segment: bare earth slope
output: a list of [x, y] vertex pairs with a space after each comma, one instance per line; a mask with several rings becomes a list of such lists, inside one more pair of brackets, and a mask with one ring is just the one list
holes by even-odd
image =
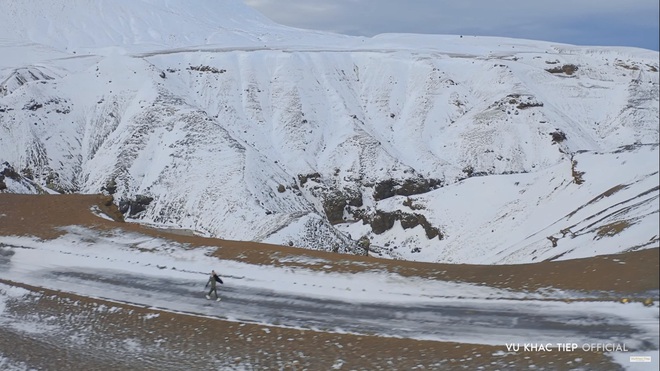
[[[95, 369], [135, 368], [140, 369], [197, 369], [209, 367], [217, 369], [354, 369], [358, 370], [393, 369], [474, 369], [485, 366], [501, 369], [618, 369], [622, 364], [614, 362], [612, 352], [578, 349], [574, 352], [510, 351], [503, 344], [425, 340], [411, 336], [393, 337], [359, 332], [360, 326], [348, 333], [333, 331], [313, 321], [314, 313], [296, 313], [301, 321], [291, 327], [283, 309], [281, 320], [262, 323], [205, 312], [189, 313], [173, 310], [148, 297], [141, 302], [119, 302], [107, 293], [79, 295], [74, 280], [70, 289], [51, 290], [48, 285], [67, 273], [80, 274], [79, 267], [62, 267], [37, 285], [27, 277], [12, 275], [12, 255], [20, 248], [10, 243], [15, 236], [35, 236], [44, 241], [56, 241], [71, 226], [83, 226], [101, 235], [108, 232], [134, 233], [184, 244], [190, 248], [211, 249], [208, 254], [216, 258], [222, 267], [235, 262], [295, 270], [300, 268], [342, 274], [389, 272], [407, 280], [423, 282], [461, 282], [505, 290], [510, 296], [519, 293], [532, 297], [538, 293], [571, 291], [572, 295], [546, 295], [539, 301], [579, 306], [581, 302], [620, 306], [624, 310], [649, 299], [657, 314], [658, 288], [658, 249], [564, 261], [519, 265], [480, 266], [419, 263], [351, 256], [262, 244], [211, 239], [165, 232], [109, 219], [120, 216], [108, 197], [96, 195], [19, 195], [1, 194], [0, 200], [0, 300], [2, 315], [0, 319], [0, 366], [56, 369], [74, 366]], [[575, 323], [578, 333], [606, 342], [628, 343], [630, 356], [636, 351], [657, 352], [657, 345], [634, 329], [634, 318], [629, 324], [617, 322], [615, 316], [591, 317], [591, 329]], [[538, 321], [526, 328], [511, 328], [512, 335], [519, 331], [533, 343], [536, 327], [541, 334], [549, 328], [561, 335], [558, 339], [570, 342], [569, 332], [554, 319], [526, 314], [512, 306], [511, 312], [517, 313], [513, 322]], [[468, 299], [450, 298], [458, 306], [452, 310], [474, 314], [454, 314], [446, 307], [439, 307], [435, 317], [471, 318], [469, 325], [478, 332], [498, 328], [497, 320], [484, 327], [476, 326], [488, 306], [469, 308]], [[227, 302], [221, 302], [228, 314], [232, 309], [232, 302], [240, 304], [237, 312], [267, 312], [269, 302], [277, 299], [266, 295], [241, 302], [241, 292], [228, 284], [222, 289]], [[389, 320], [394, 332], [398, 318], [416, 312], [419, 308], [392, 307], [398, 313]], [[146, 287], [164, 295], [179, 287]], [[422, 326], [438, 326], [442, 320], [424, 318]], [[342, 306], [353, 308], [349, 302], [332, 309], [340, 313]], [[355, 322], [364, 322], [356, 310]], [[343, 320], [339, 315], [333, 319], [339, 325]], [[626, 304], [612, 303], [620, 300], [633, 302]], [[389, 314], [374, 311], [374, 317]]]

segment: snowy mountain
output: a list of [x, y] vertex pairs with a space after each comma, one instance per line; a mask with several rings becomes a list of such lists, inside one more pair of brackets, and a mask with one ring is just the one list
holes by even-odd
[[659, 52], [630, 48], [585, 47], [506, 38], [388, 34], [365, 38], [294, 29], [273, 23], [238, 0], [210, 1], [140, 0], [41, 2], [10, 0], [0, 4], [0, 165], [0, 192], [110, 193], [128, 220], [156, 226], [189, 229], [201, 235], [344, 252], [365, 253], [410, 260], [492, 264], [515, 263], [582, 257], [659, 246]]

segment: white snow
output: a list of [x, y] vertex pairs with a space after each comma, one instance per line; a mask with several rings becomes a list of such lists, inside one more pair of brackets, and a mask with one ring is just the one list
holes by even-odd
[[[117, 183], [116, 202], [143, 194], [155, 199], [134, 221], [230, 239], [257, 241], [350, 252], [360, 237], [368, 237], [374, 250], [386, 257], [424, 261], [503, 263], [535, 261], [561, 256], [567, 258], [657, 245], [652, 232], [658, 229], [657, 203], [631, 204], [625, 216], [635, 223], [618, 235], [595, 239], [594, 227], [580, 238], [562, 238], [555, 250], [548, 239], [579, 219], [565, 215], [609, 189], [647, 176], [618, 195], [643, 192], [657, 184], [657, 147], [614, 154], [622, 145], [658, 143], [658, 52], [638, 49], [581, 47], [528, 40], [434, 35], [380, 35], [371, 39], [287, 28], [271, 22], [237, 0], [218, 2], [204, 0], [191, 7], [175, 1], [114, 1], [50, 3], [34, 7], [26, 0], [5, 1], [0, 25], [0, 158], [19, 170], [31, 168], [36, 183], [48, 190], [100, 193], [111, 180]], [[379, 236], [354, 216], [359, 212], [372, 219], [377, 211], [396, 211], [423, 215], [445, 238], [428, 239], [422, 227], [403, 229], [399, 222]], [[374, 200], [376, 183], [390, 179], [402, 181], [421, 177], [439, 180], [446, 187], [412, 198], [417, 210], [403, 206], [403, 196]], [[325, 216], [324, 200], [335, 192], [361, 195], [363, 207], [348, 206], [344, 212], [346, 223], [330, 224]], [[583, 208], [580, 218], [606, 211], [612, 197]], [[571, 159], [578, 160], [577, 170], [585, 172], [583, 185], [571, 185]], [[37, 190], [6, 178], [10, 192], [32, 193]], [[579, 69], [570, 75], [546, 70], [573, 64]], [[559, 129], [568, 139], [558, 144], [552, 143], [550, 134]], [[464, 180], [468, 168], [487, 175]], [[299, 177], [319, 173], [303, 185]], [[615, 165], [617, 172], [602, 171]]]
[[[191, 248], [181, 244], [137, 234], [118, 231], [100, 234], [93, 230], [73, 226], [65, 229], [65, 234], [54, 240], [48, 241], [27, 237], [0, 236], [2, 248], [14, 251], [3, 268], [3, 278], [38, 286], [152, 308], [203, 316], [220, 317], [230, 321], [258, 323], [269, 326], [282, 326], [278, 317], [270, 318], [266, 311], [250, 312], [244, 305], [232, 306], [232, 301], [249, 292], [261, 292], [259, 301], [296, 300], [317, 298], [339, 303], [393, 305], [403, 311], [408, 306], [440, 305], [446, 310], [471, 308], [506, 312], [512, 309], [529, 316], [563, 316], [577, 318], [566, 324], [573, 326], [602, 325], [603, 318], [609, 318], [613, 325], [623, 320], [638, 331], [634, 338], [623, 337], [618, 340], [632, 350], [650, 342], [657, 346], [658, 330], [658, 308], [612, 302], [582, 301], [584, 293], [549, 290], [534, 292], [518, 292], [465, 283], [404, 277], [397, 274], [371, 270], [363, 273], [331, 273], [333, 263], [319, 259], [295, 259], [284, 257], [281, 262], [296, 262], [297, 267], [255, 265], [210, 257], [211, 248]], [[594, 343], [592, 338], [576, 333], [569, 336], [565, 332], [540, 331], [536, 334], [511, 330], [504, 333], [493, 331], [477, 332], [459, 331], [448, 334], [410, 334], [405, 336], [423, 340], [499, 345], [510, 343], [556, 343], [568, 341], [583, 344]], [[211, 268], [218, 271], [226, 283], [220, 286], [220, 293], [225, 299], [218, 308], [203, 306], [203, 285]], [[9, 299], [29, 300], [30, 291], [0, 284], [0, 313]], [[18, 332], [49, 331], [47, 320], [32, 321], [27, 320], [9, 324]], [[618, 363], [628, 366], [622, 357], [632, 355], [650, 355], [654, 360], [659, 356], [657, 351], [610, 353]], [[374, 318], [369, 321], [390, 329], [388, 318]], [[355, 331], [339, 325], [330, 331], [350, 334]], [[102, 305], [96, 309], [101, 312], [116, 312], [117, 307]], [[325, 264], [327, 271], [316, 271], [303, 266]], [[182, 294], [178, 287], [197, 294], [197, 300]], [[128, 339], [124, 346], [129, 350], [138, 344]], [[144, 316], [145, 320], [159, 316], [155, 312]], [[300, 318], [300, 328], [304, 328], [304, 318]], [[476, 312], [474, 326], [479, 326]], [[286, 323], [288, 328], [296, 324]], [[375, 335], [392, 336], [385, 333]]]
[[[391, 258], [435, 262], [506, 264], [577, 258], [658, 246], [660, 231], [658, 194], [660, 98], [658, 52], [633, 48], [586, 47], [508, 38], [388, 34], [365, 38], [296, 29], [275, 24], [238, 0], [213, 1], [115, 0], [48, 2], [5, 0], [0, 6], [0, 165], [6, 162], [24, 177], [0, 179], [11, 193], [57, 192], [100, 193], [114, 180], [117, 203], [145, 194], [154, 201], [131, 221], [188, 231], [194, 234], [348, 252], [362, 236], [370, 241], [372, 253]], [[298, 258], [298, 264], [326, 264], [328, 272], [247, 264], [211, 258], [211, 248], [193, 249], [162, 240], [117, 232], [100, 235], [81, 227], [71, 227], [55, 241], [2, 235], [0, 243], [16, 246], [2, 277], [40, 286], [47, 275], [50, 287], [123, 302], [141, 302], [166, 310], [194, 312], [214, 316], [185, 301], [169, 301], [124, 287], [110, 289], [101, 281], [86, 282], [74, 275], [128, 275], [149, 281], [168, 279], [194, 286], [212, 268], [220, 269], [229, 286], [345, 302], [453, 305], [458, 298], [476, 305], [510, 305], [528, 299], [525, 311], [601, 313], [631, 320], [657, 347], [658, 309], [632, 305], [559, 302], [582, 294], [556, 291], [525, 293], [455, 282], [425, 282], [382, 272], [334, 274], [330, 262]], [[377, 212], [402, 212], [424, 217], [443, 237], [430, 239], [421, 225], [405, 230], [401, 221], [380, 235], [358, 215], [374, 218]], [[436, 179], [444, 186], [426, 193], [377, 199], [374, 195], [380, 181], [422, 179]], [[347, 205], [343, 223], [331, 224], [326, 218], [325, 199], [336, 192], [360, 196], [363, 206]], [[431, 339], [493, 344], [527, 339], [513, 332], [509, 339], [485, 334], [465, 334]], [[224, 314], [225, 319], [273, 324], [271, 319], [233, 309]], [[0, 313], [8, 301], [27, 295], [27, 291], [1, 285]], [[629, 370], [650, 364], [631, 364], [624, 353], [611, 355]], [[553, 144], [552, 132], [564, 132], [566, 140]], [[635, 353], [650, 356], [657, 370], [658, 351]], [[1, 358], [1, 368], [23, 369]], [[129, 339], [122, 346], [128, 349], [140, 346]], [[571, 65], [578, 68], [570, 73], [558, 72]], [[24, 331], [38, 331], [26, 320]]]
[[[439, 281], [430, 282], [420, 279], [411, 279], [392, 274], [374, 272], [353, 274], [325, 273], [303, 268], [280, 268], [271, 266], [253, 265], [231, 261], [220, 261], [207, 255], [211, 250], [200, 248], [192, 250], [171, 242], [139, 235], [113, 233], [98, 237], [94, 231], [72, 226], [67, 234], [47, 242], [20, 237], [0, 237], [1, 242], [11, 246], [20, 246], [22, 249], [15, 249], [11, 261], [22, 267], [13, 274], [19, 274], [23, 281], [37, 283], [40, 279], [39, 272], [45, 269], [65, 269], [80, 268], [88, 271], [109, 269], [135, 273], [148, 273], [149, 275], [200, 281], [201, 266], [212, 267], [220, 263], [223, 276], [240, 278], [243, 286], [287, 292], [330, 299], [344, 299], [350, 296], [352, 301], [397, 303], [413, 300], [421, 302], [443, 301], [458, 296], [475, 299], [504, 298], [516, 299], [542, 297], [531, 294], [509, 292], [470, 284]], [[318, 260], [297, 260], [298, 263], [318, 264]], [[80, 287], [79, 290], [92, 290], [85, 293], [93, 296], [96, 289]], [[291, 258], [283, 258], [281, 262], [290, 262]], [[6, 279], [14, 277], [11, 270]]]

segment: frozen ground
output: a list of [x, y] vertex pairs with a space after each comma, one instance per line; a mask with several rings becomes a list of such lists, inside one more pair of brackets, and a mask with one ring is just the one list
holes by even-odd
[[208, 237], [296, 246], [319, 250], [361, 253], [357, 241], [369, 241], [371, 251], [385, 257], [417, 261], [480, 264], [510, 264], [557, 258], [565, 259], [658, 246], [658, 124], [660, 105], [658, 52], [643, 49], [576, 46], [529, 40], [449, 35], [382, 35], [366, 38], [294, 29], [273, 23], [238, 0], [198, 0], [193, 7], [176, 1], [144, 0], [76, 0], [47, 3], [22, 0], [2, 1], [0, 26], [0, 164], [7, 162], [25, 183], [6, 177], [6, 192], [29, 193], [46, 192], [113, 193], [116, 204], [151, 199], [147, 206], [124, 209], [126, 217], [138, 223], [191, 230]]
[[[84, 227], [72, 226], [65, 229], [66, 233], [54, 240], [6, 236], [0, 237], [0, 271], [4, 280], [142, 307], [236, 322], [320, 332], [500, 346], [515, 344], [617, 344], [626, 348], [629, 355], [650, 355], [656, 363], [658, 358], [658, 306], [645, 307], [640, 303], [623, 304], [616, 302], [605, 292], [591, 292], [550, 290], [529, 292], [500, 289], [482, 285], [407, 277], [385, 271], [370, 271], [359, 273], [336, 273], [333, 261], [309, 258], [283, 258], [280, 263], [296, 263], [296, 266], [258, 265], [211, 257], [214, 248], [195, 248], [163, 239], [117, 230], [102, 233]], [[219, 271], [226, 284], [219, 286], [222, 302], [209, 301], [204, 298], [207, 271]], [[27, 293], [2, 285], [1, 303]], [[0, 325], [25, 330], [32, 325], [13, 320]], [[638, 295], [656, 297], [658, 292], [645, 292]]]
[[[70, 0], [65, 2], [3, 1], [0, 6], [0, 186], [10, 193], [113, 193], [115, 205], [131, 205], [123, 214], [135, 224], [99, 219], [85, 210], [66, 208], [76, 197], [22, 198], [0, 193], [0, 369], [658, 369], [658, 52], [633, 48], [580, 47], [539, 41], [449, 35], [379, 35], [370, 39], [281, 27], [236, 0], [197, 0], [193, 6], [172, 0]], [[356, 241], [370, 242], [370, 258], [281, 251], [255, 242], [361, 253]], [[235, 240], [208, 240], [209, 246], [188, 243], [192, 239], [156, 238], [138, 225], [186, 229], [195, 235]], [[226, 284], [220, 287], [223, 302], [204, 300], [204, 285], [210, 269], [220, 272]], [[575, 353], [559, 350], [559, 344], [578, 344]], [[631, 357], [650, 357], [651, 362], [631, 363]], [[152, 199], [138, 212], [137, 199]]]

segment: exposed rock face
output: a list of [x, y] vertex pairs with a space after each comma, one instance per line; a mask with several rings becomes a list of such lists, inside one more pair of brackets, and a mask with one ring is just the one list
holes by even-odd
[[102, 189], [102, 191], [104, 190], [108, 192], [111, 195], [115, 194], [115, 193], [117, 190], [117, 184], [115, 179], [110, 179]]
[[421, 178], [411, 178], [402, 180], [392, 179], [388, 179], [375, 184], [373, 198], [377, 201], [389, 198], [398, 195], [408, 196], [426, 193], [443, 185], [443, 182], [438, 179], [427, 179], [419, 177]]
[[136, 195], [134, 199], [122, 200], [119, 203], [119, 211], [123, 214], [129, 213], [128, 214], [129, 217], [136, 217], [140, 213], [146, 210], [149, 205], [153, 200], [153, 198], [148, 196], [142, 195]]
[[[49, 74], [54, 74], [45, 67], [41, 67], [29, 66], [31, 67], [18, 68], [14, 71], [0, 83], [0, 97], [10, 94], [21, 87], [30, 82], [42, 80], [42, 81], [54, 79]], [[11, 108], [0, 108], [0, 112], [3, 112], [8, 109], [11, 110]]]
[[0, 163], [0, 193], [44, 193], [43, 189], [29, 178], [30, 174], [30, 171], [23, 171], [23, 175], [18, 173], [8, 162]]
[[329, 221], [333, 224], [345, 222], [344, 214], [348, 206], [358, 207], [358, 208], [363, 206], [362, 194], [358, 191], [346, 188], [341, 190], [332, 190], [324, 195], [323, 202], [324, 211]]
[[546, 71], [551, 73], [554, 74], [564, 74], [568, 76], [572, 75], [579, 69], [577, 65], [571, 64], [564, 64], [564, 65], [546, 69]]
[[12, 179], [17, 181], [20, 180], [20, 176], [9, 163], [5, 162], [4, 162], [1, 167], [0, 174], [3, 178], [2, 178], [3, 180], [5, 176]]
[[341, 191], [335, 190], [325, 195], [323, 205], [326, 216], [329, 222], [333, 224], [340, 223], [344, 222], [344, 212], [347, 202], [345, 195]]
[[[565, 188], [556, 184], [547, 192], [542, 188], [569, 175], [582, 193], [595, 192], [595, 161], [571, 156], [581, 150], [605, 152], [633, 143], [645, 143], [658, 138], [658, 52], [572, 46], [509, 39], [506, 43], [480, 38], [457, 39], [441, 35], [356, 38], [283, 28], [246, 11], [237, 19], [234, 6], [245, 7], [240, 1], [206, 1], [205, 12], [180, 2], [154, 2], [148, 12], [127, 0], [100, 15], [96, 2], [72, 1], [35, 6], [29, 1], [8, 1], [13, 16], [0, 14], [0, 35], [24, 38], [17, 60], [0, 70], [0, 163], [7, 161], [22, 175], [18, 183], [5, 172], [0, 179], [1, 192], [110, 193], [127, 218], [190, 229], [212, 237], [283, 244], [341, 252], [357, 252], [356, 241], [366, 235], [372, 252], [389, 244], [407, 250], [422, 245], [442, 259], [475, 247], [472, 231], [521, 228], [511, 235], [524, 235], [528, 225], [507, 225], [508, 218], [528, 219], [527, 208], [510, 206], [531, 194], [549, 193], [549, 203]], [[452, 218], [473, 198], [489, 191], [492, 185], [517, 187], [502, 196], [509, 203], [494, 203], [488, 214], [498, 219], [467, 227], [455, 223], [480, 223], [467, 218]], [[81, 33], [81, 21], [72, 22], [64, 15], [79, 7], [99, 26]], [[477, 242], [485, 251], [520, 242], [489, 237]], [[155, 25], [153, 30], [116, 28], [116, 21]], [[51, 14], [53, 32], [40, 33], [39, 19]], [[176, 20], [178, 35], [157, 27]], [[184, 21], [173, 9], [196, 15]], [[609, 187], [631, 182], [614, 177]], [[506, 175], [530, 173], [535, 177], [514, 176], [504, 181]], [[2, 44], [0, 54], [16, 52]], [[232, 45], [219, 54], [216, 45]], [[391, 230], [398, 221], [405, 230]], [[547, 220], [547, 227], [559, 221]]]
[[358, 246], [363, 249], [365, 253], [364, 255], [369, 255], [370, 246], [371, 244], [369, 238], [366, 236], [362, 236], [357, 242], [357, 246]]
[[67, 188], [60, 179], [60, 175], [56, 172], [51, 170], [48, 173], [45, 179], [46, 183], [46, 187], [58, 193], [69, 193], [77, 191], [75, 188]]
[[429, 223], [424, 215], [413, 213], [406, 213], [401, 211], [389, 212], [377, 211], [373, 216], [364, 221], [369, 223], [374, 234], [381, 234], [391, 229], [396, 221], [400, 222], [403, 229], [411, 229], [421, 225], [424, 230], [428, 239], [438, 238], [441, 241], [444, 237], [439, 228], [433, 226]]
[[99, 205], [101, 209], [101, 211], [114, 220], [120, 222], [124, 222], [124, 216], [119, 210], [117, 206], [114, 201], [113, 195], [104, 195]]
[[553, 144], [558, 144], [566, 140], [567, 138], [566, 134], [562, 131], [558, 129], [556, 131], [549, 133], [551, 135]]
[[319, 183], [321, 176], [319, 173], [312, 173], [310, 174], [298, 174], [298, 179], [300, 186], [301, 187], [305, 186], [308, 180], [313, 180]]

